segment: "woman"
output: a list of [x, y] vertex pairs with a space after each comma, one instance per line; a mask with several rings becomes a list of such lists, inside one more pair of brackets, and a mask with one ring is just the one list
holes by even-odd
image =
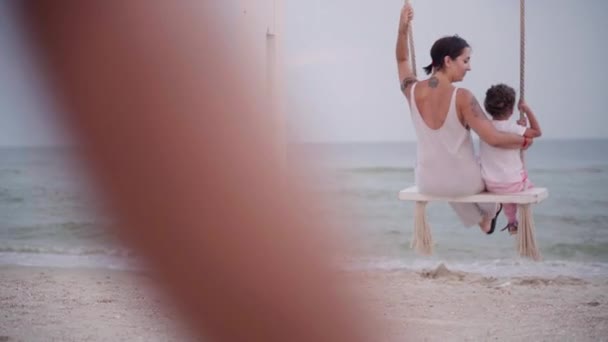
[[[453, 83], [461, 81], [470, 69], [471, 48], [465, 40], [457, 36], [444, 37], [436, 41], [431, 48], [432, 63], [425, 68], [425, 72], [431, 76], [424, 81], [418, 81], [410, 66], [407, 40], [409, 25], [413, 17], [413, 8], [408, 4], [402, 8], [396, 50], [399, 77], [402, 91], [408, 100], [417, 137], [417, 149], [416, 184], [420, 192], [429, 195], [454, 197], [472, 195], [483, 191], [484, 187], [479, 164], [475, 155], [470, 130], [474, 130], [484, 142], [497, 147], [517, 149], [528, 146], [522, 136], [497, 131], [485, 115], [476, 99], [468, 89], [454, 87]], [[498, 210], [496, 204], [450, 203], [464, 225], [469, 226], [477, 224], [487, 234], [493, 233]]]

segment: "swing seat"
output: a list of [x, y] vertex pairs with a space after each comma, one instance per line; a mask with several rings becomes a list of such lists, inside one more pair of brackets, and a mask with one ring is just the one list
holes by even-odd
[[536, 187], [516, 193], [506, 194], [500, 194], [485, 192], [473, 195], [461, 197], [443, 197], [420, 194], [416, 186], [412, 186], [400, 191], [399, 194], [399, 199], [406, 201], [426, 202], [437, 201], [451, 202], [470, 203], [504, 203], [527, 204], [534, 204], [539, 203], [548, 197], [548, 190], [545, 188], [540, 188]]
[[518, 204], [519, 220], [520, 229], [517, 233], [517, 241], [519, 253], [522, 257], [527, 257], [537, 261], [541, 259], [540, 253], [537, 248], [534, 236], [534, 223], [531, 208], [531, 204], [539, 203], [548, 197], [548, 190], [545, 188], [535, 187], [521, 192], [508, 194], [500, 194], [485, 192], [469, 196], [457, 197], [446, 197], [425, 195], [420, 193], [415, 185], [399, 191], [399, 200], [415, 201], [414, 227], [411, 245], [418, 253], [425, 255], [431, 255], [433, 248], [433, 241], [426, 215], [426, 206], [428, 202], [436, 201], [466, 203], [513, 203]]

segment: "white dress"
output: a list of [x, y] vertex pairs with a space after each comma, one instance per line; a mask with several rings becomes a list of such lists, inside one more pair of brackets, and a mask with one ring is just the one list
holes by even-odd
[[[472, 195], [482, 192], [485, 188], [481, 173], [481, 167], [475, 156], [473, 144], [470, 131], [464, 128], [458, 118], [456, 110], [456, 95], [459, 88], [455, 88], [452, 94], [447, 115], [443, 125], [437, 130], [429, 128], [420, 115], [415, 99], [414, 92], [417, 82], [411, 87], [410, 110], [417, 137], [417, 159], [415, 171], [415, 182], [420, 192], [424, 194], [447, 197]], [[484, 215], [494, 214], [497, 204], [450, 203], [464, 225], [471, 226], [479, 223]]]

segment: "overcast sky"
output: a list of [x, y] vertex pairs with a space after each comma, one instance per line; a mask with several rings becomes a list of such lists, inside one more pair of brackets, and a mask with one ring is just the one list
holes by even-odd
[[63, 143], [65, 134], [54, 119], [54, 114], [44, 96], [45, 92], [40, 85], [39, 76], [34, 70], [29, 60], [29, 56], [26, 52], [22, 29], [13, 14], [15, 1], [1, 0], [0, 5], [0, 146], [11, 145], [43, 145]]
[[[405, 99], [399, 91], [394, 53], [395, 40], [401, 0], [284, 0], [284, 31], [281, 38], [285, 62], [286, 105], [289, 130], [301, 140], [324, 141], [380, 141], [415, 140]], [[608, 93], [604, 84], [608, 74], [604, 61], [608, 55], [608, 21], [604, 19], [608, 11], [608, 2], [601, 0], [527, 0], [526, 71], [526, 98], [539, 117], [545, 138], [608, 138], [608, 112], [605, 103]], [[445, 35], [457, 34], [468, 40], [473, 49], [472, 70], [459, 86], [469, 88], [481, 101], [486, 88], [502, 81], [518, 89], [519, 79], [519, 0], [415, 0], [414, 35], [419, 76], [422, 66], [430, 63], [429, 50], [434, 40]], [[6, 0], [0, 3], [0, 145], [35, 145], [61, 142], [64, 135], [55, 123], [49, 106], [23, 51], [23, 46], [18, 27], [11, 16]], [[258, 15], [258, 29], [253, 34], [262, 36], [272, 17], [272, 0], [242, 1], [240, 7], [247, 7], [251, 16]], [[235, 11], [236, 5], [226, 11]]]

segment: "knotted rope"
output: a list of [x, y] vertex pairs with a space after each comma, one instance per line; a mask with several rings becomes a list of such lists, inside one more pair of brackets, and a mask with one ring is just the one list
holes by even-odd
[[[408, 44], [409, 48], [411, 65], [414, 76], [417, 77], [416, 64], [415, 49], [414, 45], [413, 32], [413, 26], [411, 20], [408, 25]], [[411, 1], [409, 0], [405, 0], [406, 5], [411, 3]]]
[[[519, 255], [530, 258], [534, 260], [540, 260], [541, 256], [535, 240], [534, 224], [531, 205], [519, 205], [519, 219], [518, 236], [517, 240]], [[525, 34], [525, 0], [520, 0], [520, 99], [525, 100], [525, 49], [526, 45]], [[525, 168], [525, 153], [522, 149], [521, 154], [522, 163]], [[525, 119], [525, 114], [520, 111], [520, 119]]]

